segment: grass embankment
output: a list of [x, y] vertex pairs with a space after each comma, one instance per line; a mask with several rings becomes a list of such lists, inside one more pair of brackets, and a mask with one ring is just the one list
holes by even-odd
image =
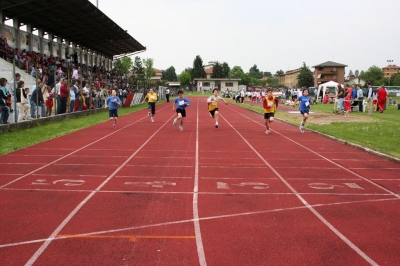
[[[46, 124], [24, 130], [12, 131], [5, 133], [0, 133], [1, 139], [0, 155], [1, 155], [20, 149], [54, 138], [74, 132], [79, 130], [85, 128], [104, 122], [108, 120], [108, 111], [91, 115], [74, 118], [59, 122], [50, 122]], [[147, 108], [147, 105], [143, 104], [138, 106], [126, 108], [120, 108], [118, 111], [119, 117]]]

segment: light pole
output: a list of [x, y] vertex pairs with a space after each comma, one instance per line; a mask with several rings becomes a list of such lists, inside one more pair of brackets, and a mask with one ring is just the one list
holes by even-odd
[[[389, 77], [388, 81], [389, 79], [388, 83], [388, 87], [390, 87], [390, 82], [391, 76], [389, 73]], [[387, 60], [388, 63], [393, 63], [393, 60]], [[390, 68], [388, 70], [390, 73]], [[387, 65], [390, 66], [390, 65], [391, 64]]]

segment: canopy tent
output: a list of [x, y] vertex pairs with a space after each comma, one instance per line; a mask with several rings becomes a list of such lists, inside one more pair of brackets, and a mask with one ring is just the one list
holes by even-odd
[[[319, 85], [318, 88], [317, 94], [315, 94], [319, 97], [321, 89], [322, 91], [322, 97], [323, 99], [327, 91], [328, 92], [330, 93], [328, 94], [332, 94], [337, 95], [336, 87], [337, 87], [339, 83], [332, 81], [330, 81]], [[341, 86], [342, 87], [343, 87], [342, 83]]]

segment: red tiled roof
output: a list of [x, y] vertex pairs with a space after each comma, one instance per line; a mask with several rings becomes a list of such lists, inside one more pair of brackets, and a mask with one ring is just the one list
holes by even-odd
[[206, 70], [205, 68], [205, 73], [208, 74], [213, 74], [213, 68], [207, 68]]

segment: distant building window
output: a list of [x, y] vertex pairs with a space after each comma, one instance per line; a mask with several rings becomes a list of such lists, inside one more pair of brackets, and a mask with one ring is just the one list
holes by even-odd
[[208, 82], [203, 82], [203, 87], [210, 87], [210, 83]]
[[226, 82], [225, 85], [227, 87], [233, 87], [233, 83], [231, 82]]

